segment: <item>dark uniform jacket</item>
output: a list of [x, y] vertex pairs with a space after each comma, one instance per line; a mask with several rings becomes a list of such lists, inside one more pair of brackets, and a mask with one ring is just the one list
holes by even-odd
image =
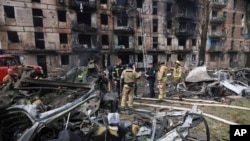
[[151, 81], [155, 81], [156, 71], [152, 68], [148, 68], [146, 72], [147, 76], [148, 74], [147, 80]]

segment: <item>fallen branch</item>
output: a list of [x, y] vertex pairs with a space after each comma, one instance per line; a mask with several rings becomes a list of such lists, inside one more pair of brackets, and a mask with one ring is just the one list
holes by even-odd
[[191, 105], [195, 105], [193, 104], [200, 106], [215, 107], [219, 107], [228, 108], [237, 109], [250, 111], [250, 108], [237, 106], [228, 105], [220, 104], [213, 104], [197, 103], [193, 103], [182, 101], [170, 100], [164, 99], [158, 100], [160, 99], [148, 98], [134, 98], [138, 100], [142, 100], [157, 101], [162, 101], [176, 104]]
[[[179, 107], [169, 106], [161, 105], [149, 104], [134, 102], [133, 103], [134, 105], [145, 106], [157, 108], [167, 109], [174, 110], [190, 111], [192, 109]], [[203, 115], [210, 118], [224, 123], [230, 125], [239, 125], [238, 123], [232, 122], [221, 118], [210, 114], [204, 113], [201, 114]]]

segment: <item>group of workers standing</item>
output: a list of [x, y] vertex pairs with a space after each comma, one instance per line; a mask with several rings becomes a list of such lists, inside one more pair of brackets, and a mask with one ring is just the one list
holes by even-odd
[[[136, 83], [139, 78], [141, 77], [141, 73], [140, 72], [136, 72], [135, 64], [131, 63], [127, 64], [126, 66], [122, 65], [122, 60], [118, 58], [116, 65], [113, 67], [108, 67], [110, 83], [114, 83], [109, 85], [110, 90], [113, 84], [114, 91], [118, 92], [118, 97], [121, 102], [121, 107], [126, 107], [124, 106], [132, 107], [133, 105], [133, 98], [136, 92], [137, 87]], [[164, 62], [160, 62], [158, 69], [156, 70], [153, 63], [149, 63], [145, 75], [148, 81], [150, 93], [150, 98], [155, 98], [155, 92], [154, 87], [156, 80], [158, 85], [159, 91], [158, 99], [162, 99], [166, 97], [166, 88], [167, 76], [168, 70], [173, 69], [173, 83], [175, 86], [175, 88], [178, 83], [180, 83], [182, 75], [182, 67], [180, 61], [176, 61], [175, 63], [175, 67], [172, 68], [168, 68]], [[128, 104], [126, 105], [127, 101], [128, 99]]]

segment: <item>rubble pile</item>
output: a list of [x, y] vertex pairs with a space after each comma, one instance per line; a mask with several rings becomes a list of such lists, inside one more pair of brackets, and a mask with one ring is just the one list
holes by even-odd
[[[249, 77], [250, 73], [249, 69], [231, 70], [219, 70], [208, 73], [205, 66], [193, 69], [182, 82], [178, 84], [176, 88], [172, 88], [171, 83], [167, 83], [168, 87], [167, 98], [177, 95], [182, 99], [189, 98], [201, 99], [198, 103], [192, 102], [191, 109], [176, 107], [169, 107], [150, 103], [146, 101], [174, 102], [178, 104], [177, 100], [170, 100], [166, 99], [160, 100], [149, 98], [135, 98], [134, 108], [122, 108], [117, 106], [119, 102], [117, 93], [107, 91], [108, 80], [104, 73], [103, 74], [93, 60], [86, 66], [78, 67], [71, 70], [64, 75], [53, 78], [36, 79], [29, 77], [30, 73], [28, 69], [23, 68], [22, 73], [19, 79], [16, 83], [2, 87], [1, 96], [1, 104], [0, 125], [1, 129], [0, 140], [7, 141], [104, 141], [157, 141], [192, 140], [199, 140], [197, 136], [193, 136], [190, 131], [201, 123], [204, 123], [205, 128], [203, 138], [208, 141], [210, 140], [210, 135], [208, 123], [204, 117], [209, 117], [227, 124], [237, 124], [237, 123], [226, 121], [215, 116], [205, 113], [198, 109], [197, 105], [221, 106], [219, 102], [213, 100], [221, 100], [226, 95], [250, 96]], [[207, 102], [212, 102], [209, 104], [201, 104], [202, 99]], [[230, 108], [249, 110], [241, 107], [232, 107]], [[169, 108], [168, 111], [160, 111], [165, 108]], [[179, 102], [181, 104], [191, 104], [186, 102]], [[154, 110], [145, 107], [154, 107]]]

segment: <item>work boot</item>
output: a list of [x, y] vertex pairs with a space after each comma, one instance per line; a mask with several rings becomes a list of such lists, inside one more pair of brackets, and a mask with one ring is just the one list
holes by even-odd
[[164, 97], [164, 95], [160, 94], [158, 95], [158, 99], [163, 99]]

